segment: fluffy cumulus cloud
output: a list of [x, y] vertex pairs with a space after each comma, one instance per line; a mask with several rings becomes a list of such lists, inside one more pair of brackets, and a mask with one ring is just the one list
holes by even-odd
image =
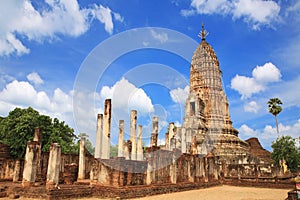
[[34, 72], [33, 72], [27, 75], [28, 82], [29, 81], [33, 83], [33, 84], [38, 85], [43, 84], [44, 82], [41, 78], [38, 73]]
[[271, 83], [280, 81], [281, 75], [280, 70], [273, 64], [269, 62], [270, 63], [267, 63], [262, 66], [258, 66], [252, 70], [252, 77], [248, 77], [239, 75], [236, 75], [231, 81], [231, 88], [237, 91], [241, 94], [241, 98], [244, 99], [251, 97], [253, 94], [258, 93], [265, 90], [266, 89], [268, 84]]
[[237, 91], [242, 95], [242, 99], [247, 98], [252, 96], [252, 94], [260, 92], [264, 90], [265, 88], [265, 86], [260, 83], [256, 82], [254, 78], [247, 77], [238, 75], [236, 75], [231, 81], [231, 88]]
[[[278, 136], [276, 128], [276, 126], [267, 125], [262, 129], [254, 129], [245, 124], [244, 124], [239, 128], [238, 128], [240, 136], [243, 139], [247, 139], [251, 137], [255, 137], [259, 138], [264, 145], [265, 146], [269, 146], [271, 145], [271, 141], [275, 141]], [[279, 125], [279, 131], [280, 135], [289, 135], [295, 138], [299, 138], [300, 123], [300, 119], [299, 119], [293, 124], [289, 125], [285, 125], [281, 123]]]
[[181, 14], [184, 16], [189, 16], [197, 14], [212, 14], [231, 15], [233, 19], [242, 19], [246, 22], [251, 24], [253, 29], [258, 29], [262, 25], [271, 25], [275, 22], [280, 20], [279, 12], [280, 14], [280, 8], [279, 4], [272, 0], [268, 1], [262, 0], [192, 0], [190, 5], [190, 9], [181, 10]]
[[53, 92], [52, 96], [48, 95], [45, 91], [37, 91], [35, 87], [30, 83], [26, 81], [22, 81], [14, 80], [6, 85], [0, 93], [0, 112], [2, 116], [7, 116], [8, 112], [17, 107], [25, 108], [30, 106], [38, 110], [43, 114], [49, 115], [53, 117], [58, 117], [63, 120], [71, 122], [72, 114], [72, 92], [66, 93], [62, 91], [62, 90], [58, 88]]
[[260, 107], [257, 103], [256, 101], [249, 101], [251, 102], [247, 102], [244, 106], [244, 110], [247, 112], [250, 112], [257, 113], [260, 108]]
[[225, 0], [192, 0], [191, 5], [192, 7], [196, 9], [197, 13], [202, 14], [208, 14], [221, 13], [225, 14], [229, 12], [231, 8], [231, 4], [229, 1]]
[[249, 127], [245, 124], [244, 124], [238, 129], [240, 134], [242, 134], [245, 138], [250, 137], [257, 137], [259, 133], [259, 131], [256, 131]]
[[265, 83], [272, 82], [276, 82], [280, 80], [281, 76], [280, 70], [273, 64], [269, 62], [262, 66], [258, 66], [252, 71], [252, 75], [257, 82]]
[[174, 89], [169, 92], [172, 99], [175, 103], [178, 103], [184, 105], [187, 98], [189, 94], [189, 86], [184, 87], [186, 88], [178, 88]]
[[115, 83], [112, 87], [106, 86], [102, 87], [101, 92], [100, 90], [100, 95], [102, 99], [110, 98], [112, 99], [113, 109], [118, 110], [124, 110], [122, 111], [127, 112], [130, 110], [134, 109], [138, 111], [141, 115], [144, 115], [150, 113], [154, 111], [154, 107], [152, 103], [151, 98], [147, 95], [143, 89], [137, 87], [124, 78], [121, 79], [121, 80]]
[[115, 20], [121, 21], [124, 19], [117, 13], [113, 12], [107, 7], [94, 4], [94, 8], [81, 8], [76, 0], [70, 0], [66, 1], [62, 0], [46, 0], [42, 2], [43, 7], [28, 0], [11, 0], [9, 1], [2, 2], [0, 9], [0, 18], [5, 20], [0, 21], [0, 56], [13, 54], [20, 55], [29, 53], [30, 49], [27, 48], [22, 41], [26, 39], [30, 40], [41, 41], [47, 38], [54, 38], [58, 35], [65, 35], [75, 37], [79, 36], [87, 31], [93, 19], [95, 19], [104, 24], [106, 31], [111, 34], [113, 30], [113, 15]]

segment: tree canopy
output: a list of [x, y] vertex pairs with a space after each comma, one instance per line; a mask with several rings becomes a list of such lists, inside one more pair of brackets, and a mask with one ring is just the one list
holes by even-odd
[[298, 165], [300, 165], [300, 151], [299, 147], [297, 147], [296, 143], [296, 139], [295, 139], [290, 136], [283, 136], [279, 138], [274, 142], [273, 140], [271, 147], [272, 145], [273, 150], [271, 154], [272, 159], [274, 160], [276, 165], [279, 165], [279, 162], [284, 159], [286, 162], [288, 167], [292, 172], [296, 172], [297, 170]]
[[268, 106], [268, 109], [271, 114], [275, 117], [276, 123], [276, 127], [278, 136], [279, 138], [279, 131], [278, 124], [277, 115], [282, 111], [282, 107], [279, 105], [282, 105], [282, 103], [280, 99], [278, 98], [272, 98], [267, 102]]
[[78, 146], [76, 142], [77, 136], [74, 134], [74, 130], [66, 124], [64, 121], [60, 121], [56, 118], [52, 119], [51, 117], [44, 115], [39, 114], [39, 112], [30, 107], [26, 108], [27, 109], [16, 108], [12, 111], [10, 111], [8, 116], [0, 118], [0, 142], [9, 145], [11, 149], [11, 155], [16, 158], [20, 158], [24, 157], [26, 148], [27, 141], [29, 141], [33, 139], [35, 127], [39, 127], [42, 131], [42, 151], [48, 151], [51, 143], [56, 142], [60, 144], [62, 149], [62, 153], [73, 153], [78, 152]]

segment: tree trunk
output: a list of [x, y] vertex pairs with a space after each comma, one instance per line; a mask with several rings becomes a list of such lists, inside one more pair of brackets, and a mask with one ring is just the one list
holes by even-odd
[[278, 135], [278, 140], [280, 136], [279, 134], [279, 130], [278, 123], [277, 116], [275, 116], [276, 124], [277, 133]]

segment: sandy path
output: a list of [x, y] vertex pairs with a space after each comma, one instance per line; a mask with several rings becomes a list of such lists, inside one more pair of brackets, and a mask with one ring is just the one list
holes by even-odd
[[[181, 192], [157, 195], [133, 199], [136, 200], [199, 200], [255, 200], [283, 200], [287, 197], [287, 193], [291, 189], [271, 189], [265, 188], [243, 187], [239, 187], [223, 185], [224, 186], [219, 186], [203, 189]], [[97, 198], [83, 198], [79, 200], [100, 200]], [[32, 200], [34, 199], [20, 198], [20, 200]]]
[[204, 200], [283, 200], [287, 197], [287, 193], [290, 189], [269, 189], [263, 188], [243, 187], [239, 187], [229, 186], [223, 185], [225, 186], [219, 186], [210, 188], [181, 192], [168, 194], [158, 195], [142, 198], [136, 198], [142, 200], [158, 200], [156, 199], [163, 200], [195, 200], [199, 199]]

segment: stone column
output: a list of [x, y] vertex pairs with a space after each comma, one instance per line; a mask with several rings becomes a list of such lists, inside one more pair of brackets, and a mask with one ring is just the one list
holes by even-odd
[[176, 182], [177, 184], [177, 166], [176, 159], [177, 161], [176, 157], [176, 153], [174, 152], [173, 151], [172, 158], [172, 164], [170, 166], [170, 179], [171, 183], [175, 184]]
[[38, 156], [37, 155], [40, 150], [40, 147], [39, 142], [33, 141], [28, 141], [27, 144], [26, 150], [24, 167], [23, 174], [22, 186], [25, 187], [27, 187], [33, 185], [36, 179], [37, 165], [37, 160]]
[[93, 161], [90, 171], [90, 185], [92, 185], [96, 183], [97, 181], [98, 183], [99, 172], [100, 174], [99, 169], [99, 165], [100, 167], [98, 160], [93, 160]]
[[104, 159], [109, 159], [110, 157], [110, 137], [111, 119], [111, 99], [106, 99], [105, 101], [103, 126], [102, 143], [101, 158]]
[[96, 138], [95, 154], [95, 158], [100, 158], [101, 156], [102, 141], [103, 127], [103, 114], [98, 114], [97, 117], [97, 121]]
[[4, 172], [5, 170], [4, 175], [5, 173], [4, 179], [10, 179], [11, 177], [11, 172], [10, 174], [11, 168], [10, 170], [11, 162], [11, 161], [7, 159], [4, 163], [4, 167], [3, 168], [5, 169]]
[[182, 153], [186, 153], [186, 129], [184, 128], [182, 128], [181, 135], [181, 149]]
[[42, 137], [42, 133], [41, 129], [37, 127], [38, 128], [35, 128], [34, 136], [33, 141], [34, 141], [38, 142], [40, 146], [39, 150], [37, 154], [37, 181], [41, 181], [42, 177], [41, 160], [41, 153]]
[[171, 149], [169, 139], [169, 134], [168, 131], [165, 135], [165, 149], [167, 150]]
[[42, 141], [42, 133], [41, 129], [37, 127], [38, 128], [35, 128], [34, 136], [33, 141], [36, 141], [41, 143]]
[[172, 150], [171, 147], [170, 143], [171, 145], [171, 140], [175, 134], [174, 132], [174, 128], [175, 128], [174, 122], [170, 122], [172, 123], [169, 123], [168, 135], [168, 139], [169, 149], [166, 150]]
[[203, 179], [200, 181], [204, 182], [208, 182], [205, 180], [207, 179], [206, 172], [206, 161], [205, 163], [206, 158], [205, 157], [201, 157], [199, 163], [200, 161], [199, 165], [200, 169], [200, 177]]
[[188, 178], [189, 182], [193, 182], [195, 181], [194, 178], [195, 171], [193, 170], [195, 170], [194, 165], [194, 157], [191, 155], [189, 155], [190, 160], [189, 158], [187, 165], [188, 169]]
[[118, 146], [118, 157], [124, 157], [124, 120], [119, 120], [119, 131]]
[[13, 175], [13, 182], [18, 182], [20, 178], [20, 172], [21, 168], [20, 161], [19, 159], [15, 161], [15, 163]]
[[131, 112], [130, 121], [130, 139], [132, 143], [131, 158], [131, 160], [136, 160], [137, 158], [137, 154], [136, 156], [137, 152], [136, 133], [137, 116], [137, 112], [136, 110], [132, 110]]
[[152, 183], [152, 178], [153, 168], [150, 162], [148, 161], [147, 169], [146, 176], [146, 184], [149, 185]]
[[128, 143], [127, 141], [124, 145], [124, 156], [126, 160], [130, 160], [130, 153], [128, 145]]
[[85, 139], [87, 138], [83, 137], [82, 137], [80, 141], [79, 159], [78, 177], [78, 179], [85, 179]]
[[52, 143], [50, 147], [49, 157], [47, 173], [47, 178], [46, 187], [47, 189], [51, 189], [56, 188], [59, 182], [59, 177], [61, 161], [61, 148], [59, 144], [57, 143]]
[[151, 138], [150, 147], [155, 146], [155, 147], [157, 146], [158, 132], [158, 117], [154, 116], [156, 117], [153, 117], [152, 124], [153, 124]]
[[139, 125], [138, 128], [138, 134], [137, 149], [137, 160], [142, 161], [143, 159], [143, 151], [142, 136], [142, 125]]

